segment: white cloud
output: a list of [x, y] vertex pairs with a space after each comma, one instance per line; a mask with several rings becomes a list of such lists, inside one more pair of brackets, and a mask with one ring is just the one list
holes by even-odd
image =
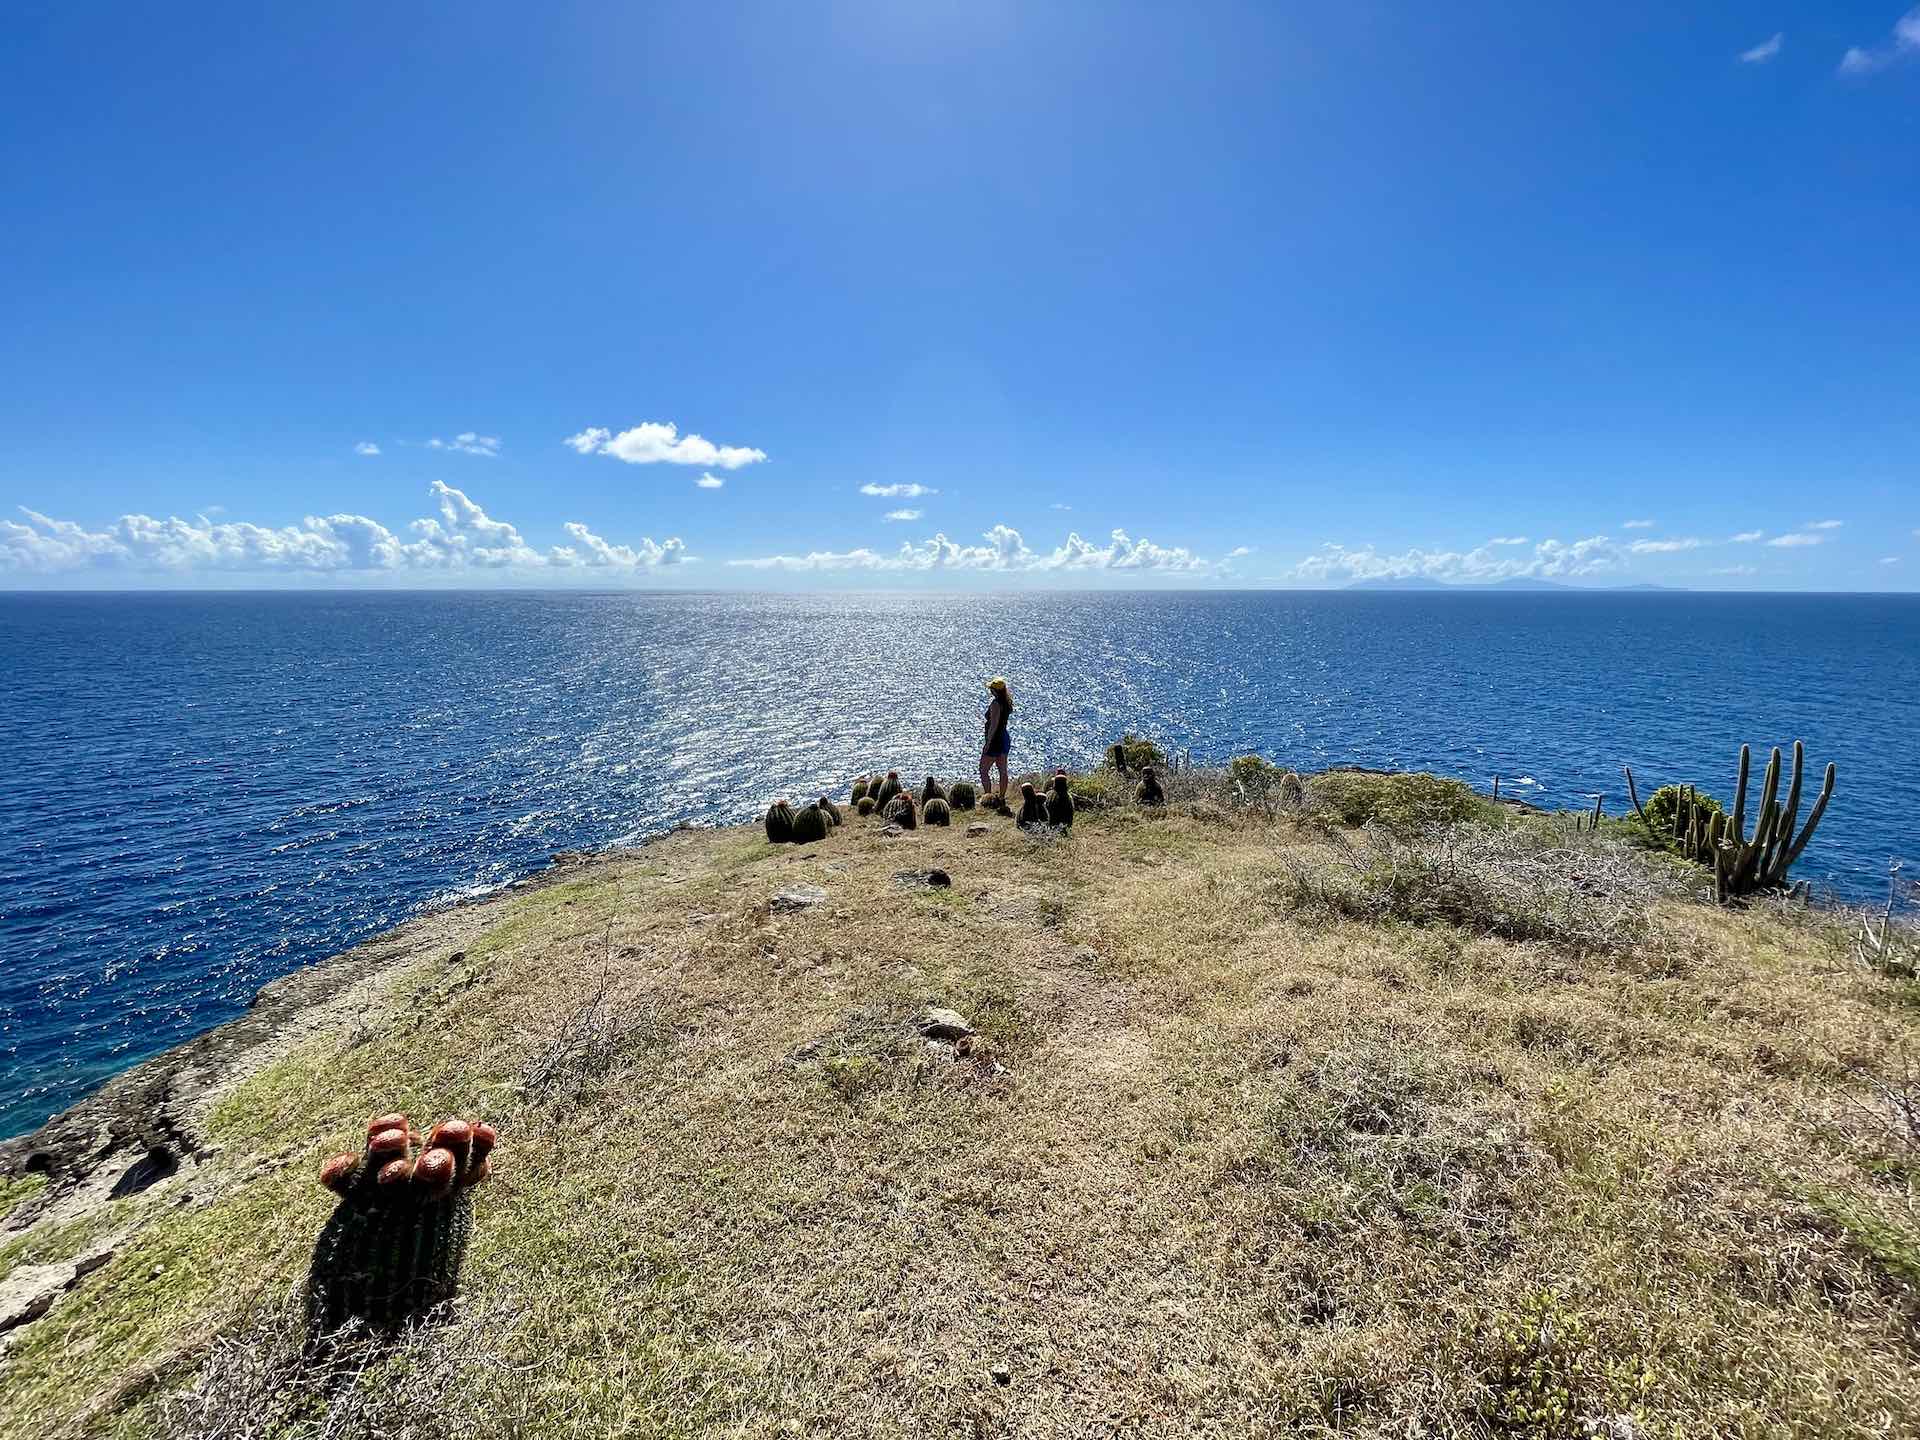
[[1633, 554], [1671, 553], [1694, 550], [1700, 548], [1704, 542], [1697, 538], [1689, 538], [1657, 540], [1640, 540], [1632, 542], [1627, 548]]
[[1749, 565], [1735, 565], [1711, 570], [1709, 574], [1717, 576], [1750, 576], [1757, 573], [1756, 567]]
[[1750, 530], [1737, 533], [1729, 537], [1729, 543], [1741, 544], [1758, 542], [1764, 538], [1764, 530]]
[[1873, 49], [1850, 47], [1843, 56], [1839, 66], [1840, 74], [1863, 75], [1883, 68], [1920, 52], [1920, 6], [1910, 10], [1894, 23], [1890, 43], [1881, 48]]
[[1651, 519], [1636, 519], [1623, 522], [1622, 529], [1646, 529], [1653, 528], [1657, 522]]
[[382, 453], [378, 444], [370, 441], [363, 441], [357, 443], [353, 448], [356, 455], [368, 457], [377, 456]]
[[1784, 43], [1784, 33], [1776, 33], [1771, 38], [1740, 53], [1739, 60], [1747, 64], [1761, 64], [1771, 60], [1780, 54]]
[[718, 445], [693, 432], [681, 437], [672, 422], [645, 422], [616, 434], [603, 427], [589, 427], [563, 441], [582, 455], [602, 454], [633, 464], [664, 463], [709, 466], [730, 470], [768, 459], [766, 452], [750, 447]]
[[1807, 530], [1819, 531], [1834, 530], [1842, 527], [1845, 522], [1835, 519], [1829, 519], [1813, 522], [1809, 522], [1800, 528]]
[[1608, 536], [1594, 536], [1568, 544], [1551, 538], [1537, 543], [1530, 556], [1500, 555], [1486, 545], [1467, 552], [1414, 549], [1395, 555], [1383, 555], [1370, 545], [1354, 549], [1331, 543], [1295, 567], [1295, 578], [1316, 581], [1425, 578], [1448, 582], [1482, 583], [1515, 578], [1563, 578], [1601, 573], [1619, 564], [1620, 549]]
[[1824, 543], [1825, 536], [1803, 532], [1797, 533], [1783, 534], [1765, 542], [1768, 546], [1776, 548], [1792, 548], [1814, 546]]
[[917, 483], [897, 483], [882, 485], [869, 482], [861, 486], [859, 493], [870, 497], [891, 498], [916, 498], [940, 493], [937, 489]]
[[458, 452], [491, 458], [498, 455], [501, 442], [499, 437], [481, 435], [471, 431], [459, 433], [451, 442], [436, 437], [427, 441], [427, 449]]
[[996, 525], [982, 537], [986, 544], [961, 545], [938, 533], [922, 543], [904, 542], [895, 552], [883, 553], [864, 548], [843, 552], [822, 551], [730, 561], [733, 566], [763, 570], [924, 572], [946, 570], [998, 572], [1049, 573], [1102, 570], [1129, 573], [1200, 573], [1209, 569], [1206, 562], [1183, 547], [1162, 547], [1148, 540], [1133, 540], [1122, 530], [1113, 531], [1108, 545], [1096, 545], [1071, 532], [1064, 543], [1049, 553], [1030, 550], [1020, 533], [1004, 525]]
[[709, 490], [723, 488], [725, 480], [710, 473], [704, 473], [695, 483], [698, 488]]
[[1068, 504], [1060, 502], [1053, 502], [1049, 508], [1056, 511], [1065, 512], [1071, 512], [1072, 506]]
[[1228, 552], [1225, 558], [1231, 560], [1243, 558], [1255, 552], [1253, 547], [1242, 545], [1235, 548]]
[[909, 508], [902, 508], [887, 512], [882, 519], [887, 522], [908, 522], [920, 519], [924, 511], [919, 509]]
[[361, 571], [394, 573], [591, 566], [640, 571], [690, 560], [679, 538], [657, 544], [649, 538], [632, 547], [611, 545], [577, 522], [564, 526], [576, 543], [542, 552], [530, 546], [513, 524], [495, 519], [463, 492], [436, 480], [430, 487], [440, 515], [410, 522], [407, 540], [373, 519], [351, 514], [306, 517], [297, 525], [266, 527], [245, 523], [127, 515], [98, 532], [22, 507], [28, 523], [0, 520], [0, 568], [47, 574], [79, 570], [126, 570], [179, 574], [206, 572], [336, 574]]
[[1522, 536], [1501, 536], [1491, 538], [1487, 543], [1494, 546], [1517, 546], [1529, 543], [1528, 537]]
[[1896, 556], [1885, 556], [1880, 559], [1879, 563], [1882, 565], [1896, 565], [1900, 563], [1902, 557]]

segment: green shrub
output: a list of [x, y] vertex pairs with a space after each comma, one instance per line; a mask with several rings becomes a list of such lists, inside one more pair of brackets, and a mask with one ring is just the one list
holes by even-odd
[[1480, 815], [1485, 804], [1464, 782], [1423, 773], [1388, 774], [1354, 771], [1332, 771], [1313, 778], [1310, 791], [1315, 801], [1331, 810], [1345, 824], [1355, 827], [1373, 823], [1397, 834], [1410, 834], [1432, 826], [1456, 823]]
[[1257, 755], [1250, 754], [1234, 758], [1227, 766], [1227, 778], [1239, 804], [1263, 811], [1300, 808], [1304, 797], [1302, 782], [1294, 772], [1274, 764]]
[[1110, 768], [1104, 768], [1090, 774], [1070, 776], [1070, 791], [1076, 807], [1083, 811], [1098, 812], [1125, 807], [1130, 801], [1132, 790], [1131, 782]]
[[[1650, 821], [1663, 838], [1669, 839], [1686, 834], [1692, 823], [1692, 815], [1684, 813], [1688, 787], [1678, 784], [1668, 784], [1656, 790], [1644, 807]], [[1724, 813], [1722, 805], [1712, 796], [1695, 788], [1693, 795], [1694, 813], [1699, 814], [1703, 824], [1711, 815]]]
[[[1106, 764], [1110, 768], [1136, 772], [1142, 768], [1150, 766], [1163, 771], [1167, 763], [1161, 749], [1151, 741], [1128, 732], [1113, 746], [1109, 747]], [[1124, 765], [1116, 765], [1116, 759], [1124, 760]]]

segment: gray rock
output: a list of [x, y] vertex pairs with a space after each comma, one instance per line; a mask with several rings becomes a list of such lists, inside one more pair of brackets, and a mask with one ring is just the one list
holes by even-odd
[[798, 885], [777, 893], [769, 902], [769, 909], [776, 912], [792, 912], [808, 910], [823, 904], [827, 898], [827, 892], [818, 886]]
[[984, 836], [990, 832], [990, 826], [979, 821], [968, 825], [966, 833], [969, 837]]
[[890, 838], [897, 837], [904, 833], [903, 828], [896, 824], [889, 824], [882, 829], [880, 833], [883, 837]]
[[964, 1017], [949, 1009], [930, 1007], [923, 1013], [919, 1023], [920, 1032], [929, 1039], [951, 1041], [956, 1041], [974, 1034], [973, 1029]]

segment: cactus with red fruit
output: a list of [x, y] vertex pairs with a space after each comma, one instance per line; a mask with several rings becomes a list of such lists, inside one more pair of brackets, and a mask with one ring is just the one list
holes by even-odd
[[496, 1134], [491, 1126], [452, 1118], [434, 1127], [416, 1156], [413, 1148], [418, 1136], [401, 1113], [377, 1116], [369, 1125], [363, 1154], [337, 1154], [322, 1167], [320, 1181], [340, 1199], [316, 1242], [307, 1288], [309, 1329], [317, 1338], [357, 1320], [378, 1331], [394, 1329], [453, 1297], [472, 1226], [471, 1190], [489, 1177]]

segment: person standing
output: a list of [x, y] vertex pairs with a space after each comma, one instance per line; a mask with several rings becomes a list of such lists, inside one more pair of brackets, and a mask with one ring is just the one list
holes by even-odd
[[1007, 681], [1003, 676], [996, 676], [987, 683], [991, 698], [985, 719], [983, 748], [978, 768], [983, 794], [992, 790], [991, 771], [997, 766], [999, 776], [998, 795], [1004, 800], [1009, 789], [1010, 718], [1014, 708]]

